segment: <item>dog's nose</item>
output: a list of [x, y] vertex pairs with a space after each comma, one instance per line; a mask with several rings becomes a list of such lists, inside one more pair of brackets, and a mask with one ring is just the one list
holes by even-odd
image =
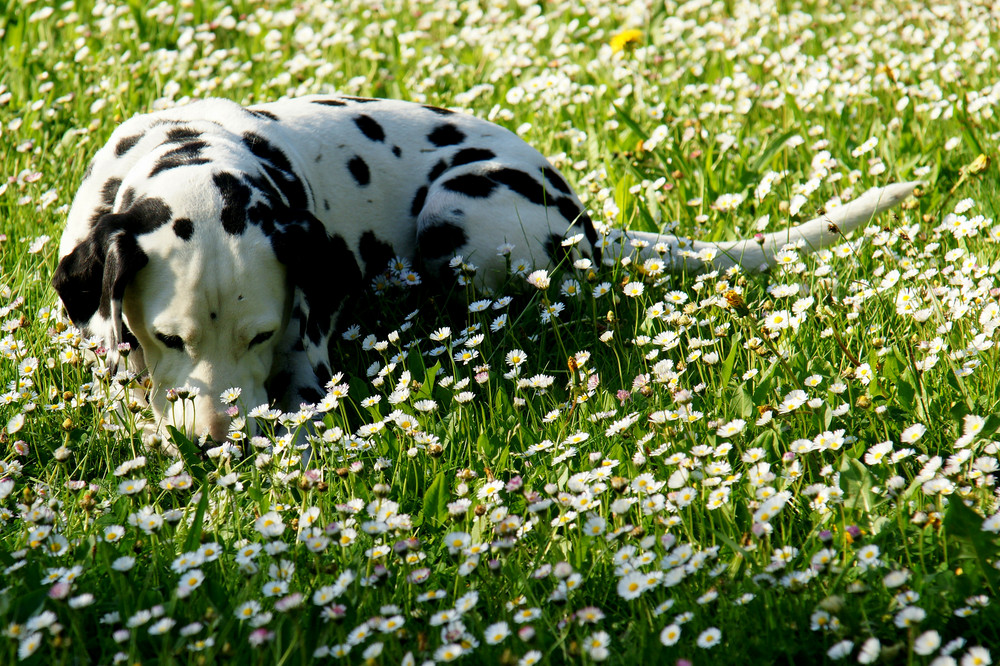
[[183, 413], [175, 409], [171, 418], [166, 423], [172, 423], [175, 428], [193, 441], [206, 436], [218, 443], [226, 442], [228, 435], [231, 418], [226, 414], [220, 413], [204, 414], [200, 412], [196, 414], [189, 412]]

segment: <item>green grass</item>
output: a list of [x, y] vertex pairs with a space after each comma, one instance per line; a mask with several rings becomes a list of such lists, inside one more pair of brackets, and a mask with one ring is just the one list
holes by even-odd
[[[0, 323], [0, 663], [302, 663], [349, 648], [344, 663], [423, 661], [679, 663], [987, 663], [1000, 644], [998, 511], [997, 240], [997, 45], [988, 1], [934, 9], [908, 2], [758, 4], [557, 2], [390, 2], [222, 3], [45, 3], [0, 0]], [[516, 130], [558, 165], [598, 219], [721, 241], [779, 228], [881, 183], [918, 178], [926, 182], [915, 199], [855, 233], [854, 242], [773, 272], [658, 276], [621, 264], [586, 275], [564, 266], [541, 292], [516, 275], [498, 294], [415, 295], [396, 287], [361, 301], [356, 340], [338, 339], [333, 352], [343, 396], [331, 411], [258, 420], [262, 432], [245, 450], [206, 458], [180, 437], [178, 459], [142, 444], [141, 411], [106, 374], [62, 313], [49, 282], [68, 205], [91, 157], [119, 122], [133, 114], [213, 94], [246, 103], [332, 90], [371, 96], [401, 97], [468, 111]], [[318, 438], [306, 470], [282, 433], [284, 418], [314, 421]], [[798, 309], [794, 327], [768, 330], [769, 314]], [[479, 332], [478, 357], [467, 364], [453, 357]], [[512, 302], [473, 313], [466, 304], [504, 296]], [[725, 193], [746, 196], [732, 212], [713, 205]], [[631, 28], [639, 31], [619, 52], [610, 43]], [[545, 323], [540, 308], [558, 303], [565, 309]], [[559, 293], [566, 279], [577, 279], [579, 297]], [[505, 359], [514, 350], [528, 351], [516, 369]], [[625, 282], [643, 283], [642, 295], [626, 296]]]

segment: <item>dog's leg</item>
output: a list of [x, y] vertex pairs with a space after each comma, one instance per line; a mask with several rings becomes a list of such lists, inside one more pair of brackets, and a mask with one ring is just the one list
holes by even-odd
[[[315, 328], [310, 336], [307, 332], [309, 318], [308, 305], [298, 298], [293, 308], [293, 313], [284, 334], [282, 345], [288, 352], [275, 359], [275, 371], [268, 383], [268, 393], [282, 411], [292, 413], [320, 402], [326, 394], [326, 384], [330, 381], [332, 374], [329, 357], [329, 343], [340, 308], [334, 314], [328, 326]], [[293, 436], [292, 445], [303, 452], [302, 465], [307, 465], [311, 452], [307, 438], [314, 433], [310, 423], [288, 430]]]
[[574, 247], [563, 239], [576, 236], [591, 242], [597, 239], [592, 225], [579, 202], [555, 171], [549, 168], [546, 176], [538, 169], [503, 166], [490, 162], [465, 165], [447, 171], [430, 188], [417, 217], [416, 236], [418, 251], [423, 262], [434, 276], [447, 272], [448, 261], [457, 254], [478, 267], [477, 282], [493, 288], [506, 278], [506, 256], [497, 255], [501, 246], [512, 245], [512, 257], [528, 260], [536, 267], [565, 265], [578, 255]]

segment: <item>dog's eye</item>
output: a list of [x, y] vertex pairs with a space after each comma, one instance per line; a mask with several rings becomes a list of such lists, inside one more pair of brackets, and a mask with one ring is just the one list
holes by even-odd
[[259, 334], [254, 337], [249, 344], [249, 348], [253, 348], [255, 346], [263, 343], [270, 339], [273, 335], [275, 331], [267, 331]]
[[168, 335], [161, 333], [156, 333], [156, 338], [168, 348], [180, 351], [184, 351], [184, 343], [182, 337], [175, 335]]

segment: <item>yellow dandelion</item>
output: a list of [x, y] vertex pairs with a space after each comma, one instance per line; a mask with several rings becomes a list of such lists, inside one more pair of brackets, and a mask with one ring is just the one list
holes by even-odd
[[632, 45], [639, 43], [642, 37], [641, 31], [637, 29], [630, 29], [621, 32], [613, 36], [609, 42], [613, 52], [619, 52]]

